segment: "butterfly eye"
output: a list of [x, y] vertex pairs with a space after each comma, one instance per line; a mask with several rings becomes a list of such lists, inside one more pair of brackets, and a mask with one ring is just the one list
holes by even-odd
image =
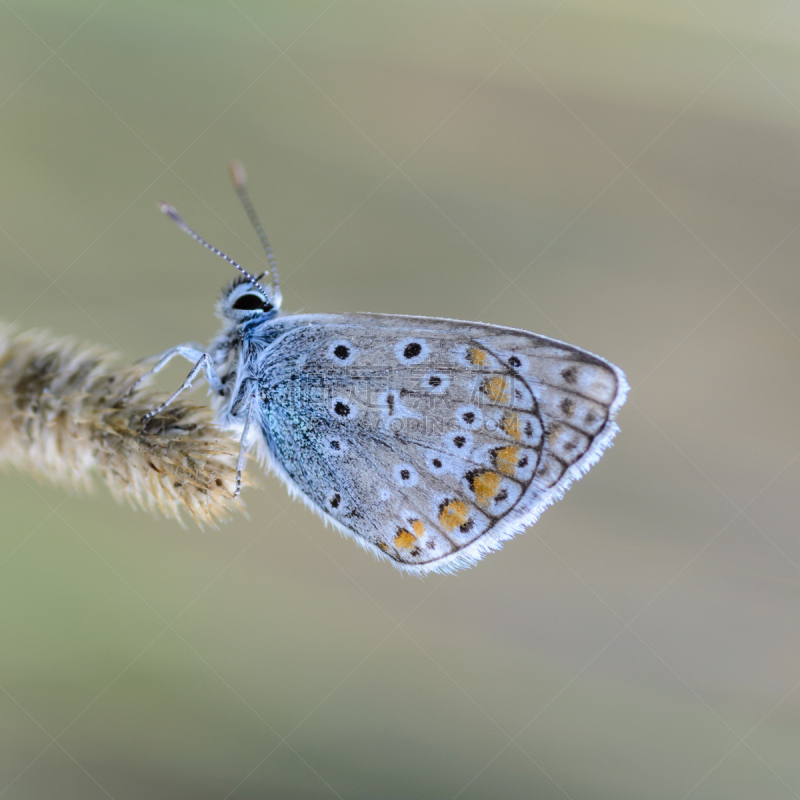
[[233, 304], [232, 308], [236, 310], [260, 310], [267, 311], [271, 309], [271, 305], [267, 303], [261, 295], [252, 292], [241, 295]]

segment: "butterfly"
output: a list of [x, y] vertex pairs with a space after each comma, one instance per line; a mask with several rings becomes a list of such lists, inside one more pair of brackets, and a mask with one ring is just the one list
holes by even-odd
[[373, 554], [413, 573], [449, 572], [472, 565], [530, 525], [601, 457], [619, 429], [614, 420], [629, 389], [623, 371], [609, 362], [577, 347], [523, 330], [459, 320], [364, 313], [291, 315], [283, 313], [274, 256], [247, 194], [244, 171], [239, 162], [231, 162], [234, 187], [262, 243], [272, 275], [271, 284], [264, 283], [266, 272], [255, 276], [196, 234], [169, 204], [160, 208], [194, 239], [236, 267], [242, 274], [222, 291], [216, 310], [223, 326], [207, 350], [188, 343], [163, 352], [148, 374], [157, 372], [178, 355], [195, 364], [186, 380], [166, 402], [145, 416], [145, 422], [173, 402], [202, 372], [208, 381], [217, 423], [240, 440], [236, 492], [238, 496], [246, 452], [254, 447], [263, 462], [314, 511]]

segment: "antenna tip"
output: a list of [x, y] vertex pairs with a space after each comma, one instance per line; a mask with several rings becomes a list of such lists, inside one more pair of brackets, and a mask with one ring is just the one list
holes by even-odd
[[233, 158], [229, 163], [229, 169], [232, 181], [235, 189], [240, 190], [246, 186], [246, 174], [243, 166], [241, 162]]
[[174, 207], [167, 203], [158, 200], [157, 204], [160, 211], [172, 219], [176, 221], [180, 220], [178, 213]]

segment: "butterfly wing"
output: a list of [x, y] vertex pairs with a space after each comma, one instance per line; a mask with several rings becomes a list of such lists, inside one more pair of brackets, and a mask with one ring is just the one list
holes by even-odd
[[614, 365], [581, 349], [524, 331], [477, 323], [372, 314], [286, 316], [265, 324], [257, 376], [261, 392], [261, 422], [266, 458], [287, 483], [331, 522], [365, 546], [413, 572], [450, 571], [472, 564], [529, 525], [599, 458], [618, 430], [614, 420], [628, 389], [623, 373]]

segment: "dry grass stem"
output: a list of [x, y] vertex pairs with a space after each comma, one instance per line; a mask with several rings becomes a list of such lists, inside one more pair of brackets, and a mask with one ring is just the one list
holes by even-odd
[[144, 370], [138, 366], [120, 366], [120, 357], [96, 347], [36, 331], [17, 335], [0, 334], [0, 461], [29, 473], [75, 489], [90, 488], [95, 474], [105, 483], [116, 498], [179, 519], [184, 508], [196, 522], [213, 524], [227, 517], [231, 509], [242, 504], [234, 498], [237, 444], [214, 426], [209, 408], [176, 403], [142, 426], [142, 417], [166, 398], [152, 391], [139, 389], [126, 395]]

